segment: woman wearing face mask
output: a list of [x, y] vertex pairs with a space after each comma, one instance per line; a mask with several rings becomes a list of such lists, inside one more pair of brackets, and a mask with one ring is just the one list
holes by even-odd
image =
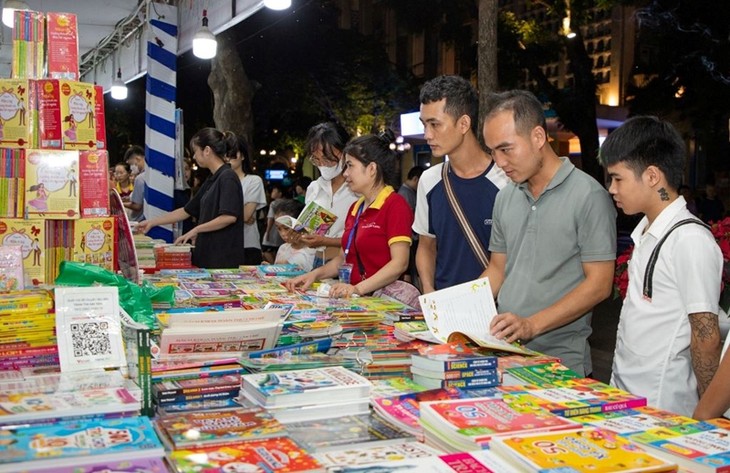
[[315, 269], [338, 255], [340, 250], [340, 240], [344, 231], [348, 208], [359, 198], [345, 183], [345, 178], [342, 174], [343, 169], [342, 152], [347, 142], [345, 134], [338, 126], [331, 122], [326, 122], [314, 126], [309, 131], [305, 148], [311, 161], [318, 169], [321, 176], [307, 187], [305, 199], [305, 205], [313, 201], [337, 215], [337, 219], [325, 235], [302, 235], [301, 240], [308, 247], [316, 250], [314, 262]]

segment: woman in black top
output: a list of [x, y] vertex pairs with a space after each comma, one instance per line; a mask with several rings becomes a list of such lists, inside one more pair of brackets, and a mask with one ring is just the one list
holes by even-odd
[[200, 189], [185, 206], [163, 215], [139, 223], [138, 231], [146, 233], [151, 227], [182, 221], [192, 216], [197, 218], [198, 224], [175, 241], [176, 244], [191, 243], [195, 245], [193, 250], [192, 261], [195, 266], [205, 268], [235, 268], [244, 262], [243, 243], [243, 197], [240, 181], [229, 165], [224, 163], [224, 158], [236, 143], [235, 136], [229, 132], [224, 133], [214, 128], [204, 128], [194, 135], [189, 144], [194, 153], [193, 157], [199, 166], [208, 169], [212, 174], [202, 185]]

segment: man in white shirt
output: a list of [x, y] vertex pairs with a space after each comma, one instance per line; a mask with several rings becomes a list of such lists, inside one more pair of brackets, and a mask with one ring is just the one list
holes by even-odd
[[719, 300], [723, 262], [721, 251], [708, 228], [688, 211], [684, 198], [678, 195], [685, 164], [685, 144], [673, 126], [654, 117], [637, 116], [631, 119], [608, 136], [600, 150], [600, 160], [611, 179], [609, 191], [618, 205], [629, 215], [643, 212], [644, 216], [631, 235], [635, 246], [628, 268], [630, 281], [620, 316], [611, 385], [646, 397], [650, 405], [690, 417], [698, 401], [717, 369], [720, 351], [720, 335], [718, 323]]

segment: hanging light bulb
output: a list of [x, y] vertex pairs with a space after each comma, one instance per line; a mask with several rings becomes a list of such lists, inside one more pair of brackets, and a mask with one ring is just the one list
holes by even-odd
[[208, 28], [207, 10], [203, 9], [202, 28], [193, 36], [193, 55], [202, 59], [210, 59], [216, 56], [217, 48], [217, 42], [215, 37]]
[[5, 0], [2, 11], [2, 23], [11, 28], [15, 27], [14, 26], [14, 10], [30, 10], [30, 8], [24, 1], [16, 0]]
[[264, 0], [264, 6], [270, 9], [275, 10], [284, 10], [290, 8], [292, 3], [291, 0]]
[[118, 68], [116, 79], [113, 82], [111, 88], [111, 97], [117, 100], [125, 100], [128, 95], [128, 90], [126, 84], [122, 81], [121, 74], [121, 68]]

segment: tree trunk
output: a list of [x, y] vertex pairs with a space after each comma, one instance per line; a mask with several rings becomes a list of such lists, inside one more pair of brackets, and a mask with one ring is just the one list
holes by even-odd
[[[497, 90], [498, 86], [497, 53], [497, 34], [498, 12], [498, 0], [478, 0], [478, 83], [480, 112], [486, 109], [487, 94]], [[483, 142], [483, 114], [479, 113], [478, 135], [480, 142]]]
[[250, 146], [252, 146], [253, 130], [253, 118], [251, 105], [255, 91], [253, 84], [248, 79], [238, 52], [235, 47], [235, 35], [230, 29], [217, 36], [218, 47], [217, 54], [211, 61], [211, 69], [208, 79], [208, 84], [213, 93], [214, 103], [213, 116], [216, 128], [223, 131], [231, 131], [237, 135], [245, 136]]

